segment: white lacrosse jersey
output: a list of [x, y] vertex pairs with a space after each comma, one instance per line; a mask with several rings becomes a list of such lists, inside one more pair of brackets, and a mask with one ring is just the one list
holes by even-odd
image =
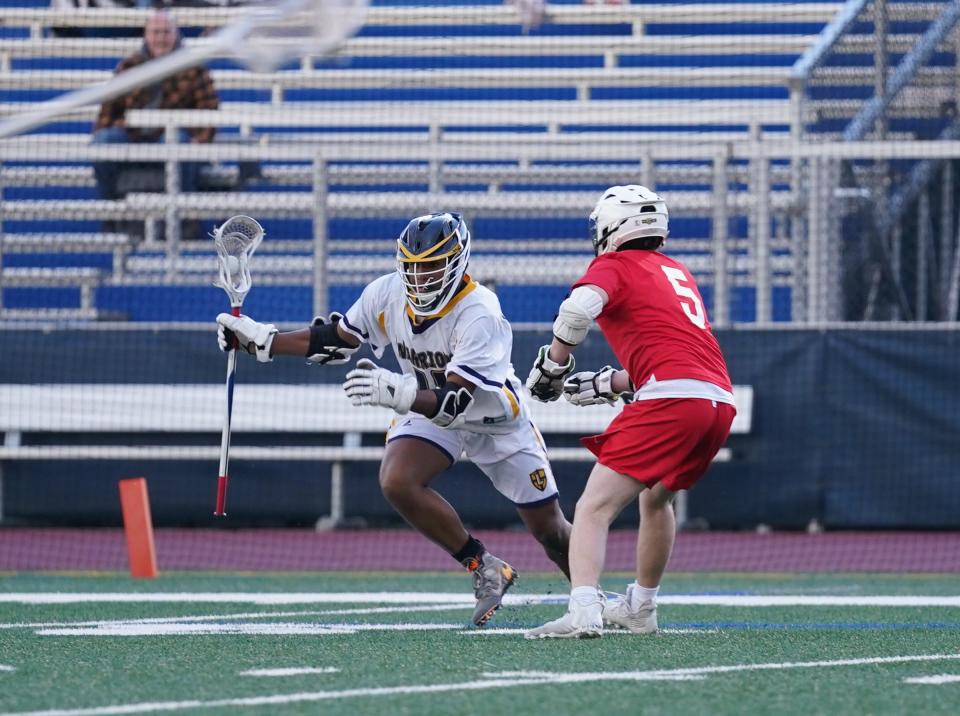
[[487, 433], [509, 432], [515, 428], [517, 420], [528, 420], [528, 412], [511, 361], [512, 331], [495, 294], [466, 275], [460, 289], [443, 309], [432, 317], [416, 319], [407, 305], [403, 283], [398, 273], [391, 273], [375, 280], [366, 287], [360, 297], [346, 313], [340, 325], [362, 341], [369, 344], [377, 357], [381, 357], [387, 344], [391, 344], [403, 372], [415, 376], [421, 389], [441, 388], [449, 374], [456, 374], [476, 385], [473, 402], [465, 414], [465, 422], [458, 427], [469, 431]]

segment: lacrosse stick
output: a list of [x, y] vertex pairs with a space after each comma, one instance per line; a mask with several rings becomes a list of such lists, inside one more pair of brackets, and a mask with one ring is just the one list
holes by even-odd
[[0, 139], [14, 136], [49, 122], [57, 116], [85, 106], [102, 103], [140, 87], [154, 84], [182, 70], [199, 65], [214, 57], [232, 56], [256, 72], [272, 72], [295, 57], [326, 55], [359, 30], [365, 16], [368, 0], [283, 0], [272, 4], [256, 5], [234, 22], [222, 28], [204, 42], [184, 48], [116, 75], [108, 82], [77, 90], [39, 104], [32, 110], [0, 122]]
[[[245, 297], [253, 284], [249, 269], [249, 261], [264, 236], [264, 230], [256, 220], [244, 215], [239, 215], [230, 218], [214, 231], [213, 236], [218, 256], [219, 276], [214, 285], [223, 288], [230, 299], [232, 315], [238, 316]], [[226, 516], [225, 507], [228, 482], [228, 467], [233, 397], [236, 369], [236, 339], [228, 354], [226, 376], [226, 398], [225, 417], [222, 434], [215, 512], [214, 516]]]

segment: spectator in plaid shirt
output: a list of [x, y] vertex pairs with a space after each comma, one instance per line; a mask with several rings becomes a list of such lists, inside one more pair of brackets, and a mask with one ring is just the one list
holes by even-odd
[[[210, 74], [203, 66], [183, 70], [154, 85], [141, 87], [126, 95], [118, 97], [103, 104], [94, 127], [92, 139], [94, 143], [163, 142], [163, 129], [126, 128], [125, 113], [128, 109], [217, 109], [219, 102]], [[119, 63], [116, 72], [120, 73], [143, 63], [168, 54], [179, 46], [179, 32], [173, 17], [165, 11], [157, 11], [148, 18], [144, 30], [144, 46], [139, 52], [124, 59]], [[94, 162], [98, 194], [101, 199], [119, 199], [118, 178], [121, 163], [108, 161]], [[180, 163], [182, 192], [196, 191], [200, 164], [193, 162]], [[204, 143], [213, 141], [215, 128], [181, 128], [180, 142]]]

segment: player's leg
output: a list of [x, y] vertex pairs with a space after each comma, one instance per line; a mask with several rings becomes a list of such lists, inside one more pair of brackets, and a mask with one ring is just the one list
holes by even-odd
[[516, 580], [516, 572], [510, 565], [487, 551], [484, 545], [466, 530], [454, 508], [440, 495], [429, 486], [434, 477], [451, 465], [463, 450], [463, 433], [458, 430], [441, 429], [424, 417], [409, 416], [389, 429], [387, 447], [381, 468], [380, 483], [384, 496], [411, 526], [442, 547], [473, 575], [474, 589], [477, 603], [472, 620], [476, 626], [483, 626], [500, 607], [503, 595]]
[[664, 416], [664, 429], [660, 431], [663, 436], [669, 436], [670, 425], [676, 425], [677, 438], [669, 441], [671, 458], [667, 461], [660, 461], [664, 479], [640, 495], [640, 520], [636, 556], [636, 581], [628, 586], [626, 596], [610, 604], [603, 614], [606, 623], [623, 627], [639, 635], [657, 631], [657, 595], [674, 544], [676, 525], [672, 503], [677, 490], [691, 488], [707, 472], [714, 456], [726, 440], [735, 411], [732, 407], [700, 399], [674, 401], [659, 410]]
[[672, 504], [675, 494], [659, 483], [652, 488], [644, 490], [639, 497], [640, 521], [636, 551], [636, 579], [619, 599], [607, 603], [603, 615], [605, 625], [625, 628], [636, 634], [654, 633], [658, 630], [656, 602], [659, 587], [673, 548], [676, 526]]
[[548, 557], [556, 564], [569, 580], [570, 576], [569, 559], [569, 549], [570, 535], [572, 527], [565, 517], [556, 498], [546, 503], [530, 507], [522, 506], [517, 506], [517, 512], [530, 534], [540, 543]]
[[583, 493], [577, 503], [572, 531], [570, 552], [571, 584], [574, 590], [583, 587], [596, 589], [605, 560], [607, 538], [610, 525], [626, 506], [636, 499], [645, 486], [635, 479], [620, 473], [598, 462], [593, 469]]
[[706, 474], [716, 454], [727, 439], [735, 411], [732, 406], [701, 399], [677, 400], [663, 412], [672, 413], [683, 435], [682, 440], [673, 441], [673, 464], [663, 463], [663, 479], [640, 496], [640, 525], [638, 535], [636, 573], [636, 589], [642, 593], [643, 600], [654, 599], [672, 552], [676, 530], [673, 501], [678, 490], [691, 488]]
[[527, 633], [526, 638], [572, 638], [593, 637], [602, 635], [604, 599], [597, 586], [605, 559], [606, 545], [610, 525], [627, 504], [635, 500], [644, 487], [640, 482], [598, 463], [592, 471], [584, 492], [577, 503], [570, 543], [570, 560], [572, 589], [567, 613], [561, 617]]
[[473, 434], [465, 438], [466, 454], [487, 476], [499, 492], [514, 504], [522, 521], [528, 530], [539, 542], [547, 555], [569, 579], [569, 538], [571, 527], [559, 506], [556, 482], [541, 438], [532, 423], [520, 419], [511, 431], [501, 434]]
[[636, 577], [638, 586], [649, 588], [655, 588], [659, 586], [671, 554], [675, 540], [676, 526], [673, 502], [676, 493], [669, 491], [661, 482], [651, 488], [642, 492], [639, 499], [640, 511], [640, 521], [636, 554]]
[[432, 480], [453, 463], [450, 456], [434, 445], [408, 436], [401, 436], [388, 442], [380, 468], [379, 481], [382, 494], [395, 510], [415, 529], [451, 554], [457, 553], [470, 537], [454, 508], [438, 493], [429, 486]]

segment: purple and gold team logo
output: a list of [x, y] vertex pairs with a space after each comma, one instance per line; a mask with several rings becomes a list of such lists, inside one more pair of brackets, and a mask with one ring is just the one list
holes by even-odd
[[547, 485], [547, 476], [545, 470], [541, 468], [534, 471], [529, 474], [530, 481], [535, 488], [540, 491], [544, 491]]

